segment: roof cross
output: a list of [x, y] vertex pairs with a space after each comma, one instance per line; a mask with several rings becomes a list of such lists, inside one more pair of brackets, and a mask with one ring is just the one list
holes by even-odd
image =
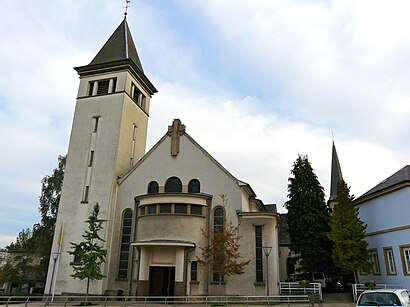
[[128, 9], [130, 6], [129, 7], [130, 0], [126, 0], [126, 6], [124, 7], [125, 9], [124, 15], [124, 19], [126, 19]]

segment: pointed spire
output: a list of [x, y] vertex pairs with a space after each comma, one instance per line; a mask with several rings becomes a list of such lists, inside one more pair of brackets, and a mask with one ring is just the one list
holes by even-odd
[[337, 187], [340, 181], [344, 180], [343, 179], [342, 173], [334, 141], [332, 143], [332, 158], [331, 173], [331, 177], [330, 196], [329, 201], [331, 201], [335, 199], [337, 195]]
[[107, 41], [101, 49], [90, 63], [89, 65], [100, 64], [120, 60], [131, 59], [141, 71], [142, 73], [143, 71], [142, 65], [140, 60], [126, 20], [126, 17], [122, 22]]

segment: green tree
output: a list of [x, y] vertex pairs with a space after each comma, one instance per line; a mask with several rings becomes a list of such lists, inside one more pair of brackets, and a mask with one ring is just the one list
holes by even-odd
[[358, 213], [358, 209], [354, 207], [354, 196], [350, 194], [350, 187], [342, 180], [338, 185], [337, 194], [333, 211], [330, 221], [331, 228], [330, 237], [333, 242], [332, 256], [335, 264], [343, 273], [354, 273], [356, 282], [358, 280], [357, 271], [362, 270], [367, 271], [371, 269], [370, 255], [367, 248], [369, 244], [364, 240], [365, 236], [366, 226], [360, 219]]
[[[245, 274], [245, 266], [251, 261], [243, 261], [239, 251], [239, 241], [242, 237], [239, 233], [239, 226], [232, 225], [232, 221], [228, 223], [225, 218], [222, 226], [216, 227], [208, 232], [202, 228], [202, 233], [208, 242], [207, 246], [200, 248], [202, 252], [202, 257], [198, 257], [198, 262], [205, 267], [212, 269], [212, 272], [218, 274], [219, 278], [219, 285], [221, 285], [223, 276], [240, 275]], [[227, 200], [225, 195], [220, 195], [224, 205], [226, 207]]]
[[48, 268], [54, 231], [63, 180], [65, 171], [66, 160], [66, 156], [58, 156], [58, 165], [53, 171], [52, 175], [46, 175], [42, 180], [41, 194], [39, 198], [39, 210], [41, 217], [40, 222], [33, 225], [32, 230], [28, 228], [21, 231], [18, 236], [16, 242], [11, 243], [7, 248], [10, 252], [14, 254], [12, 263], [0, 270], [0, 278], [5, 282], [45, 281]]
[[99, 204], [96, 203], [91, 214], [88, 218], [86, 222], [88, 224], [88, 228], [82, 236], [85, 241], [78, 243], [70, 243], [72, 251], [68, 252], [74, 256], [75, 262], [72, 264], [74, 272], [71, 276], [82, 280], [87, 279], [86, 292], [88, 298], [89, 286], [91, 280], [100, 280], [106, 277], [101, 271], [101, 264], [105, 262], [105, 258], [108, 251], [98, 244], [105, 242], [99, 235], [99, 231], [103, 230], [103, 224], [105, 221], [98, 218], [100, 210]]
[[330, 210], [325, 201], [324, 189], [320, 184], [316, 175], [306, 155], [299, 155], [297, 159], [294, 163], [291, 173], [294, 176], [289, 178], [288, 191], [288, 201], [284, 204], [288, 211], [287, 218], [290, 240], [290, 249], [294, 254], [296, 259], [300, 261], [301, 270], [307, 272], [323, 272], [328, 273], [334, 270], [331, 257], [332, 243], [329, 237], [330, 229], [329, 221], [330, 219]]
[[12, 282], [22, 284], [20, 283], [31, 282], [38, 280], [39, 276], [38, 275], [39, 273], [36, 267], [32, 237], [32, 231], [28, 228], [19, 232], [16, 242], [11, 243], [6, 249], [12, 256], [11, 261], [5, 266], [0, 270], [0, 283]]

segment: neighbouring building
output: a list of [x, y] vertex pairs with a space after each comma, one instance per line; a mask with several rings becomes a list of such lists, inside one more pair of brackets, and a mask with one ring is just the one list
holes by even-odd
[[[101, 270], [107, 277], [100, 281], [92, 281], [90, 293], [101, 294], [121, 290], [132, 295], [264, 295], [266, 291], [266, 259], [261, 247], [273, 247], [268, 258], [270, 294], [278, 294], [279, 270], [278, 224], [279, 218], [275, 206], [266, 207], [256, 196], [250, 185], [236, 178], [218, 162], [187, 133], [184, 125], [176, 118], [166, 130], [163, 137], [146, 153], [146, 142], [151, 98], [157, 91], [144, 72], [127, 22], [125, 18], [92, 61], [87, 65], [75, 68], [79, 75], [80, 81], [67, 158], [66, 168], [55, 232], [52, 253], [46, 286], [46, 290], [55, 283], [55, 294], [84, 293], [86, 281], [71, 278], [74, 257], [68, 253], [71, 242], [80, 242], [87, 226], [84, 222], [90, 214], [94, 204], [98, 202], [101, 208], [101, 218], [106, 220], [102, 234], [108, 254]], [[224, 220], [240, 226], [240, 253], [244, 260], [251, 260], [242, 276], [224, 276], [222, 290], [218, 286], [218, 278], [211, 268], [202, 267], [197, 260], [201, 253], [201, 248], [209, 244], [202, 233], [223, 226]], [[221, 193], [227, 196], [226, 204], [220, 197]], [[62, 246], [61, 251], [57, 256], [58, 246]]]
[[410, 224], [409, 220], [410, 212], [410, 165], [407, 165], [398, 171], [355, 200], [355, 204], [359, 210], [359, 216], [362, 221], [367, 224], [366, 237], [371, 255], [372, 263], [372, 272], [368, 274], [360, 272], [359, 276], [360, 282], [364, 283], [371, 280], [381, 284], [391, 284], [400, 286], [406, 288], [410, 288]]

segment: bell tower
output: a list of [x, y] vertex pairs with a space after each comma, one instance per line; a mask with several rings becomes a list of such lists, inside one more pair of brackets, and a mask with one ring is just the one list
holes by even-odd
[[[70, 264], [74, 261], [73, 256], [67, 253], [71, 249], [70, 242], [80, 243], [86, 227], [85, 221], [92, 211], [94, 204], [98, 202], [100, 206], [100, 218], [106, 220], [101, 236], [105, 241], [105, 248], [110, 251], [116, 201], [117, 179], [129, 171], [133, 166], [145, 153], [150, 102], [150, 98], [157, 90], [145, 75], [125, 17], [121, 23], [94, 58], [88, 65], [75, 68], [79, 76], [80, 80], [68, 151], [66, 168], [53, 243], [52, 253], [57, 252], [57, 246], [61, 246], [57, 261], [58, 271], [52, 283], [55, 266], [51, 257], [46, 286], [46, 292], [55, 282], [55, 293], [84, 293], [85, 281], [74, 279], [70, 276], [73, 272]], [[93, 281], [89, 293], [104, 294], [106, 278], [101, 281]], [[110, 263], [110, 254], [101, 272], [105, 273]]]

